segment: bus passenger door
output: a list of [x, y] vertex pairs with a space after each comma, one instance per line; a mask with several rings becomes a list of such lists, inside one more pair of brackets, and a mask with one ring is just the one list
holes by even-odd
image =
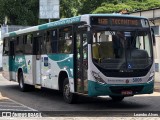
[[88, 51], [87, 39], [87, 35], [85, 31], [78, 31], [76, 35], [76, 51], [77, 49], [76, 54], [76, 63], [75, 67], [76, 71], [76, 84], [77, 92], [84, 93], [88, 93], [88, 79], [87, 75], [88, 65], [88, 59], [87, 55], [88, 57], [87, 49]]
[[9, 68], [10, 80], [16, 80], [15, 66], [15, 41], [13, 40], [10, 41], [9, 50]]
[[41, 85], [41, 42], [43, 37], [39, 36], [38, 37], [34, 37], [33, 46], [33, 55], [34, 53], [33, 61], [36, 61], [34, 62], [33, 63], [33, 69], [34, 73], [33, 71], [34, 79], [34, 84], [37, 85]]

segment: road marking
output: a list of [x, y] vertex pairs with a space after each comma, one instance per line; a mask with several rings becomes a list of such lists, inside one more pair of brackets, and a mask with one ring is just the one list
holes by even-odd
[[18, 102], [11, 99], [5, 97], [1, 97], [0, 102], [0, 111], [39, 111], [37, 110], [36, 110], [32, 108]]
[[22, 106], [27, 108], [33, 111], [38, 111], [34, 109], [25, 105], [18, 102], [11, 99], [8, 99], [11, 101], [17, 104], [22, 105]]

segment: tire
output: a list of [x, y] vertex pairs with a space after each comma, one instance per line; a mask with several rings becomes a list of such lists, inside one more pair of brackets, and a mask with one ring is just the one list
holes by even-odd
[[20, 72], [18, 78], [19, 83], [19, 87], [22, 92], [24, 92], [28, 90], [27, 87], [27, 86], [24, 82], [23, 74], [24, 73]]
[[76, 97], [77, 99], [76, 95], [70, 92], [70, 87], [68, 78], [66, 78], [63, 83], [63, 97], [65, 102], [71, 104], [75, 103], [77, 101]]
[[110, 96], [112, 99], [112, 101], [119, 102], [120, 102], [125, 98], [122, 96]]

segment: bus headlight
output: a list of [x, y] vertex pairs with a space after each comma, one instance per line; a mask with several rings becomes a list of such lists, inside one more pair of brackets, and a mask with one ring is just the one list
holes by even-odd
[[148, 83], [152, 82], [154, 79], [154, 75], [153, 71], [150, 75], [150, 76], [147, 82]]
[[92, 70], [92, 74], [96, 81], [97, 82], [101, 84], [106, 84], [106, 83], [99, 75], [99, 74], [93, 71]]

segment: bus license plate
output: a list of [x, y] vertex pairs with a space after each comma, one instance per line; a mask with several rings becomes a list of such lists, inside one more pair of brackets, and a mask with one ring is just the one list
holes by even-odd
[[130, 90], [124, 90], [120, 92], [122, 93], [120, 94], [125, 95], [132, 95], [134, 93]]

